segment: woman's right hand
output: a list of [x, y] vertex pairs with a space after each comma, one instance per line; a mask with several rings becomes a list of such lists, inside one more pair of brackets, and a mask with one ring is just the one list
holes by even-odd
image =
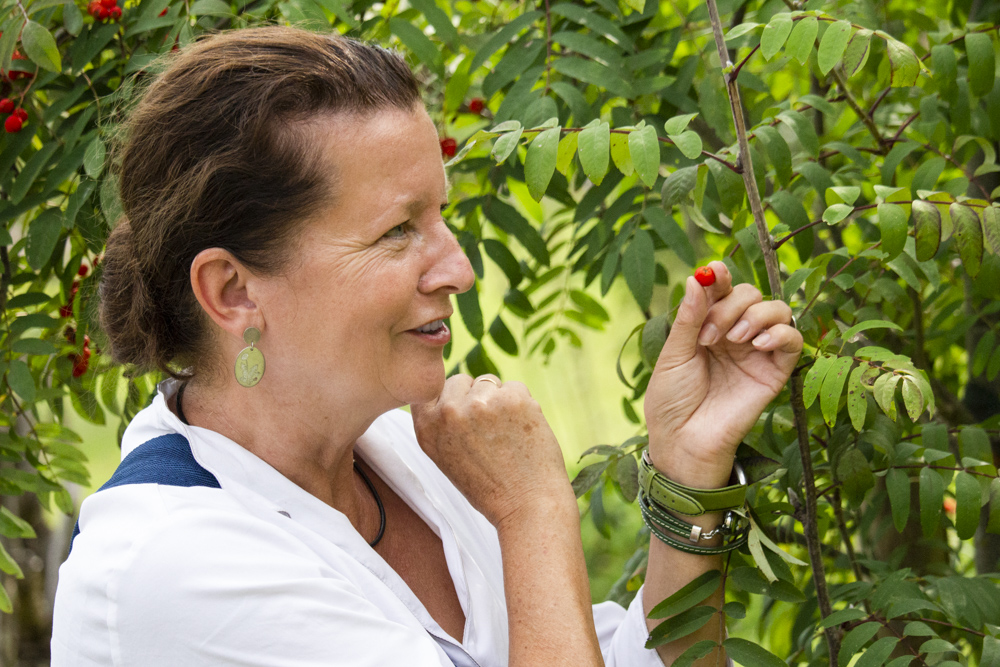
[[460, 374], [448, 378], [440, 395], [435, 401], [411, 406], [417, 438], [421, 447], [478, 511], [497, 528], [508, 519], [548, 503], [576, 503], [559, 445], [539, 406], [523, 383], [511, 381], [502, 383], [493, 374], [475, 378]]

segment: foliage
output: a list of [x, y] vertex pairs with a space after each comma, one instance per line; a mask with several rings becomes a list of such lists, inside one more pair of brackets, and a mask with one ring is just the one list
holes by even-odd
[[[73, 1], [18, 1], [1, 5], [0, 69], [32, 73], [4, 81], [3, 92], [29, 111], [24, 130], [0, 136], [0, 201], [3, 327], [0, 495], [34, 494], [70, 514], [74, 507], [62, 484], [87, 480], [75, 433], [63, 425], [65, 397], [80, 417], [101, 424], [108, 412], [128, 419], [149, 399], [153, 378], [127, 376], [102, 357], [93, 312], [100, 251], [118, 208], [114, 180], [105, 177], [105, 140], [114, 130], [136, 79], [158, 68], [157, 56], [206, 32], [276, 20], [402, 46], [411, 58], [443, 137], [454, 134], [464, 146], [449, 163], [453, 186], [450, 222], [481, 280], [487, 258], [509, 282], [502, 304], [483, 306], [475, 289], [457, 298], [460, 319], [477, 342], [469, 351], [446, 350], [454, 371], [495, 372], [494, 354], [550, 356], [559, 345], [579, 345], [581, 328], [603, 329], [610, 316], [597, 298], [623, 279], [641, 312], [619, 360], [624, 412], [636, 426], [636, 436], [618, 445], [597, 445], [573, 485], [601, 531], [609, 491], [628, 504], [636, 499], [636, 458], [646, 443], [637, 407], [687, 272], [712, 258], [725, 260], [735, 278], [790, 303], [807, 346], [791, 384], [763, 415], [740, 451], [755, 481], [750, 494], [754, 531], [749, 549], [663, 603], [653, 643], [688, 635], [720, 612], [732, 623], [726, 651], [740, 664], [859, 664], [1000, 664], [1000, 595], [993, 560], [979, 573], [972, 564], [974, 533], [1000, 532], [1000, 488], [990, 440], [1000, 420], [974, 416], [958, 399], [973, 378], [992, 382], [1000, 373], [996, 312], [1000, 312], [1000, 231], [996, 147], [1000, 134], [1000, 86], [996, 86], [996, 7], [886, 2], [724, 1], [726, 63], [716, 55], [708, 6], [686, 0], [579, 0], [525, 5], [513, 2], [320, 0], [146, 1], [126, 4], [121, 22], [91, 21]], [[625, 565], [610, 597], [626, 603], [643, 579], [644, 544]], [[31, 527], [0, 509], [0, 536], [25, 536]], [[88, 369], [74, 377], [85, 333], [97, 343]], [[722, 580], [730, 600], [720, 611], [701, 604]], [[19, 567], [0, 546], [0, 570], [18, 576]], [[687, 664], [713, 647], [701, 642], [676, 664]], [[744, 98], [734, 117], [727, 96], [738, 89]], [[0, 609], [11, 605], [0, 587]]]

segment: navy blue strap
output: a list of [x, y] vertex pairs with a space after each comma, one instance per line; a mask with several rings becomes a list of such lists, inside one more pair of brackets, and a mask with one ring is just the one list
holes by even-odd
[[[177, 433], [160, 436], [140, 445], [124, 458], [112, 476], [98, 491], [130, 484], [159, 484], [168, 486], [221, 488], [217, 478], [197, 462], [193, 456], [189, 441], [183, 436]], [[81, 530], [77, 521], [71, 540], [70, 550], [73, 542]]]

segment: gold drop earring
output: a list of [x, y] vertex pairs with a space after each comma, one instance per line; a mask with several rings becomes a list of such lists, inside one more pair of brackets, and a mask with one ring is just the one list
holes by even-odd
[[255, 327], [249, 327], [244, 331], [243, 338], [248, 346], [239, 352], [235, 366], [235, 375], [238, 382], [245, 387], [252, 387], [260, 381], [264, 373], [265, 367], [265, 362], [263, 354], [255, 345], [260, 339], [260, 331]]

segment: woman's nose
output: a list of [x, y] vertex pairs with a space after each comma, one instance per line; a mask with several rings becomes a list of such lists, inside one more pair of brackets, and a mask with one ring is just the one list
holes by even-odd
[[429, 293], [444, 289], [450, 294], [464, 292], [470, 289], [476, 280], [472, 265], [455, 236], [443, 221], [441, 221], [433, 238], [434, 249], [431, 254], [434, 259], [430, 267], [421, 278], [419, 287], [422, 292]]

